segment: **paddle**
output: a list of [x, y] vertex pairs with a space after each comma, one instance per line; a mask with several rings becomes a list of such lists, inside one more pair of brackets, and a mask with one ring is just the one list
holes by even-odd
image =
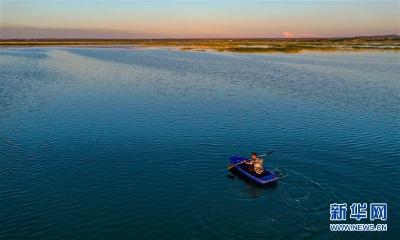
[[[227, 168], [229, 169], [227, 170], [230, 170], [236, 166], [241, 164], [245, 162], [246, 161], [248, 161], [248, 159], [245, 160], [235, 164], [229, 164]], [[262, 155], [257, 156], [259, 157], [263, 157], [271, 154], [275, 151], [272, 150], [267, 153]]]

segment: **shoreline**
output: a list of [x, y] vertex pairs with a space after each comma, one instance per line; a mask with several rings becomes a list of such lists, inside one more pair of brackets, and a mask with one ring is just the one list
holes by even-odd
[[400, 52], [400, 38], [390, 39], [369, 40], [361, 39], [233, 39], [161, 39], [153, 40], [149, 39], [143, 40], [91, 40], [85, 39], [61, 40], [0, 40], [0, 48], [17, 47], [82, 47], [105, 48], [165, 48], [176, 49], [186, 51], [208, 51], [225, 52], [248, 53], [301, 53], [307, 51], [330, 52], [381, 51]]
[[295, 51], [281, 51], [277, 50], [263, 51], [242, 51], [220, 50], [215, 49], [211, 48], [184, 48], [169, 46], [144, 46], [122, 45], [82, 45], [84, 44], [76, 45], [70, 45], [64, 44], [66, 45], [10, 45], [8, 46], [0, 45], [0, 52], [2, 48], [3, 49], [43, 48], [54, 48], [52, 47], [61, 48], [92, 48], [115, 49], [138, 50], [147, 50], [158, 49], [188, 52], [204, 52], [225, 53], [248, 54], [291, 54], [318, 53], [352, 53], [375, 52], [380, 52], [382, 53], [387, 52], [396, 53], [400, 53], [400, 49], [379, 49], [375, 48], [353, 49], [333, 49], [328, 50], [320, 49], [303, 49]]

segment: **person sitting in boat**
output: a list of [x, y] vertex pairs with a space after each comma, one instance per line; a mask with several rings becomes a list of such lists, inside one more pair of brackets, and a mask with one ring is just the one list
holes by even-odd
[[264, 171], [263, 164], [263, 160], [259, 158], [258, 159], [257, 153], [253, 152], [251, 155], [251, 158], [248, 160], [244, 162], [249, 165], [249, 170], [250, 172], [254, 172], [259, 175], [261, 175]]

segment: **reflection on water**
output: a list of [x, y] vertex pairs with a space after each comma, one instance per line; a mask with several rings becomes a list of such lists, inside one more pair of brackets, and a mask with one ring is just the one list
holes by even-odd
[[[400, 160], [399, 148], [400, 62], [399, 53], [364, 53], [246, 54], [139, 49], [53, 48], [1, 48], [0, 56], [0, 206], [8, 206], [0, 211], [0, 239], [88, 239], [132, 238], [140, 239], [263, 239], [267, 236], [274, 239], [302, 238], [315, 239], [377, 239], [377, 233], [354, 235], [336, 235], [328, 232], [328, 205], [334, 202], [387, 202], [390, 209], [399, 209]], [[267, 168], [272, 169], [282, 177], [277, 184], [266, 188], [260, 188], [236, 176], [227, 177], [226, 166], [231, 155], [267, 152], [272, 149], [276, 152], [265, 159]], [[383, 236], [394, 238], [400, 217], [396, 211], [389, 210], [389, 231]]]

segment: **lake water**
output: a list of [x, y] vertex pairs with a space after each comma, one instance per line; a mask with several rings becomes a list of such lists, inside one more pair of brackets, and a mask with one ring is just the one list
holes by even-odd
[[[163, 49], [73, 48], [0, 48], [0, 239], [298, 239], [394, 239], [398, 236], [400, 223], [400, 81], [400, 54], [391, 52], [375, 52], [279, 54], [246, 54], [182, 51]], [[386, 202], [388, 206], [388, 232], [334, 233], [329, 232], [329, 204], [337, 202], [350, 204], [354, 202]], [[253, 151], [263, 153], [274, 150], [265, 160], [267, 168], [274, 169], [282, 178], [278, 184], [267, 188], [257, 187], [237, 177], [230, 177], [226, 167], [231, 154], [247, 155]], [[366, 219], [360, 223], [372, 223]]]

